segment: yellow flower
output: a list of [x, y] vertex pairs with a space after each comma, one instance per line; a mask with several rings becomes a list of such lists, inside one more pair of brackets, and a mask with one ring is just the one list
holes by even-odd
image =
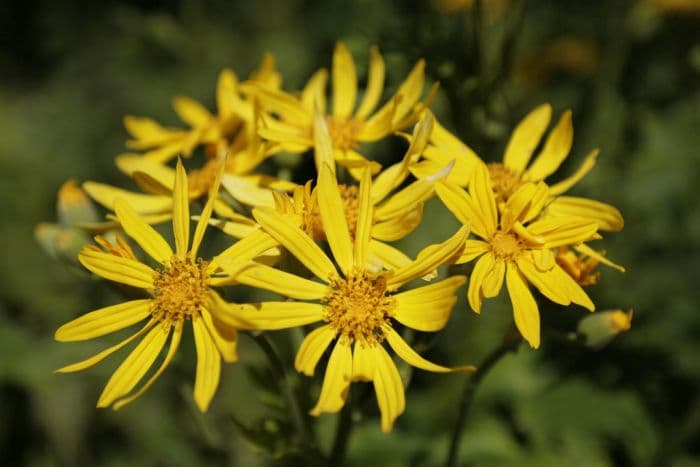
[[[201, 144], [210, 145], [215, 151], [217, 147], [234, 148], [241, 146], [241, 138], [246, 138], [245, 132], [241, 131], [242, 123], [253, 121], [253, 103], [240, 96], [238, 79], [232, 70], [226, 69], [219, 74], [216, 93], [217, 115], [213, 114], [200, 103], [188, 97], [178, 96], [173, 99], [173, 108], [182, 121], [189, 125], [190, 129], [164, 127], [151, 118], [128, 116], [124, 117], [124, 124], [133, 139], [127, 142], [128, 148], [148, 151], [143, 155], [160, 163], [166, 162], [178, 154], [189, 156], [195, 147]], [[265, 53], [260, 68], [250, 75], [250, 80], [265, 86], [276, 88], [281, 84], [281, 77], [276, 70], [274, 56]]]
[[[83, 361], [61, 368], [58, 372], [71, 372], [83, 370], [93, 366], [121, 348], [142, 337], [141, 341], [113, 374], [100, 396], [97, 406], [119, 408], [140, 396], [155, 382], [172, 360], [179, 346], [185, 320], [192, 322], [197, 353], [197, 366], [194, 390], [195, 401], [202, 412], [208, 408], [219, 382], [221, 359], [231, 362], [236, 360], [236, 330], [224, 325], [218, 316], [221, 311], [217, 306], [220, 300], [211, 288], [220, 278], [222, 263], [229, 256], [253, 258], [257, 253], [256, 247], [265, 245], [236, 244], [208, 262], [197, 256], [219, 185], [219, 179], [215, 181], [190, 243], [187, 177], [182, 164], [178, 162], [173, 191], [174, 199], [172, 211], [173, 227], [176, 248], [174, 252], [166, 240], [141, 218], [126, 201], [120, 200], [115, 201], [116, 216], [125, 231], [160, 267], [154, 269], [136, 259], [128, 245], [121, 243], [116, 247], [98, 238], [98, 243], [105, 248], [105, 252], [96, 247], [87, 247], [79, 254], [79, 260], [87, 269], [104, 278], [145, 291], [151, 298], [134, 300], [92, 311], [60, 327], [55, 334], [56, 340], [64, 342], [85, 340], [108, 334], [147, 320], [143, 327], [125, 340]], [[132, 393], [157, 358], [169, 338], [170, 342], [166, 357], [156, 371], [141, 388]]]
[[483, 298], [496, 297], [502, 288], [504, 277], [512, 304], [515, 323], [521, 334], [534, 349], [540, 346], [540, 327], [538, 307], [526, 282], [531, 283], [546, 297], [558, 304], [569, 305], [573, 302], [594, 311], [594, 304], [579, 285], [557, 264], [552, 249], [568, 245], [575, 245], [597, 237], [598, 224], [576, 217], [553, 217], [537, 219], [549, 197], [545, 183], [526, 182], [509, 197], [502, 210], [498, 209], [488, 168], [482, 163], [475, 167], [468, 194], [458, 186], [445, 182], [439, 182], [436, 186], [437, 193], [448, 208], [464, 225], [471, 225], [471, 231], [483, 240], [467, 240], [464, 250], [457, 263], [464, 263], [478, 258], [470, 279], [467, 296], [471, 308], [479, 314]]
[[604, 252], [599, 252], [583, 244], [572, 246], [563, 246], [558, 249], [556, 256], [556, 261], [579, 285], [586, 286], [598, 283], [600, 274], [596, 269], [601, 262], [621, 272], [626, 272], [623, 267], [609, 260], [604, 256]]
[[[338, 43], [334, 51], [332, 74], [333, 88], [332, 92], [333, 112], [326, 115], [326, 93], [327, 71], [323, 69], [314, 74], [301, 93], [300, 97], [252, 83], [241, 88], [259, 99], [265, 111], [278, 115], [278, 119], [263, 114], [263, 124], [259, 132], [264, 138], [279, 143], [281, 149], [296, 153], [303, 152], [314, 146], [314, 116], [318, 111], [323, 115], [331, 137], [332, 149], [339, 164], [354, 168], [367, 164], [374, 174], [380, 169], [379, 165], [369, 161], [357, 151], [361, 143], [377, 141], [415, 121], [418, 113], [427, 104], [417, 105], [423, 91], [424, 81], [424, 60], [419, 61], [399, 88], [395, 96], [377, 111], [373, 113], [381, 98], [384, 84], [385, 68], [383, 58], [376, 47], [371, 48], [368, 83], [361, 101], [357, 104], [358, 87], [355, 65], [352, 56], [344, 44]], [[430, 95], [425, 102], [432, 100]]]
[[[214, 182], [223, 160], [225, 160], [222, 185], [233, 198], [245, 204], [255, 206], [274, 206], [272, 191], [276, 189], [288, 191], [294, 188], [296, 184], [265, 175], [254, 173], [254, 169], [271, 154], [269, 146], [261, 142], [254, 122], [248, 133], [248, 143], [237, 152], [228, 155], [220, 153], [207, 160], [199, 169], [191, 170], [188, 175], [188, 196], [190, 200], [196, 200], [206, 195]], [[108, 209], [113, 211], [115, 199], [122, 199], [135, 207], [136, 211], [150, 223], [162, 222], [169, 219], [172, 206], [172, 187], [176, 171], [167, 165], [145, 156], [125, 154], [117, 157], [116, 164], [125, 173], [132, 177], [145, 193], [134, 192], [105, 184], [89, 181], [83, 183], [83, 188], [94, 200]], [[241, 216], [233, 211], [226, 202], [220, 198], [215, 201], [214, 209], [217, 214], [233, 221], [245, 223]], [[251, 230], [247, 229], [237, 236], [240, 238]], [[108, 228], [110, 224], [102, 224], [95, 227]]]
[[392, 326], [394, 320], [408, 327], [423, 331], [436, 331], [444, 327], [456, 300], [455, 291], [466, 280], [461, 276], [456, 276], [405, 292], [396, 291], [406, 283], [422, 276], [448, 261], [462, 250], [469, 228], [463, 227], [444, 243], [425, 248], [414, 261], [396, 270], [375, 272], [369, 269], [368, 260], [372, 204], [370, 195], [372, 180], [366, 169], [360, 183], [357, 228], [352, 239], [343, 212], [342, 199], [330, 167], [325, 165], [320, 172], [317, 197], [321, 217], [332, 255], [338, 267], [297, 223], [271, 209], [257, 207], [253, 212], [255, 218], [266, 232], [289, 251], [322, 282], [313, 281], [257, 263], [250, 262], [239, 268], [235, 281], [270, 290], [294, 299], [319, 302], [265, 302], [253, 305], [228, 305], [233, 315], [233, 325], [242, 318], [257, 329], [280, 329], [320, 322], [325, 323], [306, 336], [296, 356], [295, 367], [304, 374], [313, 375], [318, 362], [329, 345], [333, 348], [326, 370], [319, 400], [310, 413], [335, 412], [342, 409], [351, 381], [373, 381], [381, 414], [382, 431], [390, 431], [396, 417], [404, 411], [405, 397], [399, 372], [383, 345], [385, 340], [398, 356], [413, 366], [430, 371], [447, 372], [451, 370], [423, 359], [400, 336]]
[[[573, 129], [570, 110], [565, 112], [548, 136], [534, 161], [530, 163], [533, 153], [538, 146], [550, 122], [552, 110], [550, 104], [543, 104], [526, 116], [514, 130], [508, 143], [501, 163], [489, 163], [488, 167], [497, 201], [501, 205], [525, 183], [543, 181], [556, 171], [569, 154], [573, 140]], [[595, 149], [586, 156], [583, 163], [572, 175], [549, 187], [550, 198], [545, 211], [548, 216], [567, 217], [579, 217], [597, 222], [602, 231], [619, 231], [625, 226], [620, 211], [609, 204], [581, 197], [561, 196], [579, 181], [594, 167], [599, 150]], [[413, 166], [412, 171], [420, 178], [454, 160], [455, 165], [448, 178], [449, 182], [467, 187], [475, 168], [482, 162], [474, 151], [436, 122], [431, 138], [431, 144], [423, 154], [426, 160]]]

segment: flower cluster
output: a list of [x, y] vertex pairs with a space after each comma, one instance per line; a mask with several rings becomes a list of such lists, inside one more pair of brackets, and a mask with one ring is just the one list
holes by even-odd
[[[176, 97], [172, 105], [186, 128], [168, 128], [149, 118], [125, 117], [131, 151], [116, 158], [117, 167], [134, 180], [140, 192], [89, 181], [81, 185], [90, 197], [109, 211], [105, 220], [88, 219], [70, 224], [99, 235], [77, 255], [81, 264], [95, 275], [122, 285], [138, 298], [87, 313], [60, 327], [54, 336], [60, 341], [87, 340], [139, 325], [128, 338], [85, 360], [59, 369], [65, 373], [87, 369], [133, 342], [138, 342], [107, 382], [97, 406], [120, 408], [144, 393], [174, 359], [185, 327], [192, 325], [197, 359], [193, 398], [202, 411], [207, 410], [217, 390], [223, 362], [237, 361], [237, 334], [302, 327], [306, 334], [295, 356], [295, 369], [312, 377], [322, 360], [326, 362], [320, 394], [311, 414], [340, 411], [353, 381], [372, 382], [381, 414], [381, 429], [388, 432], [405, 407], [404, 383], [389, 350], [411, 366], [433, 372], [472, 371], [473, 366], [448, 367], [429, 362], [410, 346], [405, 329], [436, 333], [446, 326], [465, 282], [469, 307], [479, 314], [484, 300], [498, 295], [505, 282], [518, 332], [534, 349], [540, 346], [540, 317], [533, 289], [556, 304], [596, 308], [583, 287], [598, 282], [598, 263], [623, 270], [588, 243], [602, 238], [601, 232], [620, 231], [624, 223], [618, 210], [606, 203], [564, 194], [594, 167], [598, 151], [592, 151], [573, 174], [553, 184], [546, 181], [569, 155], [573, 139], [572, 114], [567, 110], [545, 138], [553, 109], [544, 104], [527, 115], [513, 132], [501, 162], [485, 164], [473, 150], [441, 126], [428, 108], [437, 88], [426, 89], [423, 60], [417, 63], [391, 98], [384, 99], [385, 64], [378, 49], [371, 48], [366, 88], [359, 92], [354, 58], [341, 42], [333, 52], [330, 105], [327, 98], [328, 71], [317, 71], [298, 94], [285, 91], [273, 58], [266, 54], [259, 69], [243, 82], [229, 69], [220, 74], [216, 90], [216, 114], [190, 98]], [[445, 234], [434, 228], [435, 240], [412, 258], [395, 246], [421, 223], [424, 204], [436, 196], [463, 226]], [[283, 152], [313, 157], [316, 176], [285, 177], [262, 162]], [[396, 134], [409, 142], [401, 159], [386, 167], [364, 155], [371, 144]], [[277, 293], [281, 300], [255, 303], [236, 302], [227, 288], [240, 284]], [[227, 233], [230, 245], [212, 258], [199, 255], [208, 225]], [[152, 226], [165, 222], [172, 223], [172, 245]], [[467, 263], [472, 267], [449, 268], [471, 274], [439, 275], [441, 266]], [[156, 370], [146, 376], [163, 352], [164, 356]]]

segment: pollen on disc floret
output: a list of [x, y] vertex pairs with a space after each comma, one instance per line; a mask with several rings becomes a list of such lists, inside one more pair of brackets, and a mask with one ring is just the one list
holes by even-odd
[[195, 261], [189, 256], [182, 258], [173, 256], [163, 269], [156, 271], [153, 294], [154, 298], [151, 312], [153, 317], [160, 320], [166, 326], [180, 320], [195, 318], [200, 315], [200, 310], [206, 299], [207, 283], [207, 269], [208, 263], [200, 258]]

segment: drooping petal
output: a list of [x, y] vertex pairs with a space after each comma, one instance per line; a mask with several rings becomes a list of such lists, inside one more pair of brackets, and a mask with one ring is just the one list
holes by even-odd
[[78, 258], [81, 264], [94, 273], [106, 279], [132, 286], [145, 289], [149, 289], [153, 288], [154, 270], [142, 263], [131, 259], [120, 257], [107, 253], [85, 248], [79, 253]]
[[344, 405], [349, 387], [352, 374], [352, 354], [350, 345], [345, 339], [339, 339], [336, 344], [331, 354], [325, 373], [320, 395], [317, 404], [311, 409], [310, 414], [316, 416], [326, 412], [338, 412]]
[[237, 350], [238, 334], [237, 330], [233, 327], [227, 326], [216, 318], [215, 315], [205, 308], [201, 308], [200, 313], [209, 334], [213, 340], [222, 358], [226, 362], [235, 362], [238, 358]]
[[532, 111], [518, 124], [512, 134], [505, 151], [503, 162], [508, 168], [521, 175], [527, 166], [533, 152], [538, 145], [542, 136], [550, 122], [552, 110], [550, 104], [543, 104]]
[[368, 382], [373, 380], [374, 376], [375, 366], [373, 362], [373, 357], [371, 349], [367, 344], [357, 341], [356, 340], [353, 349], [352, 381], [359, 381]]
[[534, 298], [528, 288], [526, 283], [520, 274], [516, 265], [512, 263], [509, 263], [506, 270], [506, 284], [513, 308], [514, 320], [517, 327], [524, 339], [534, 348], [538, 348], [540, 344], [540, 320], [538, 308]]
[[373, 381], [376, 395], [381, 415], [381, 431], [386, 432], [391, 431], [395, 420], [405, 409], [405, 397], [403, 385], [399, 372], [390, 356], [381, 345], [376, 345], [370, 348], [373, 359], [372, 363], [373, 367]]
[[395, 289], [412, 280], [430, 273], [438, 267], [444, 264], [449, 260], [456, 257], [459, 251], [463, 248], [470, 229], [466, 226], [462, 226], [452, 237], [440, 244], [428, 246], [421, 251], [414, 262], [397, 270], [387, 281], [387, 286], [390, 290]]
[[169, 365], [176, 354], [180, 344], [183, 326], [183, 321], [178, 321], [175, 325], [169, 348], [165, 358], [158, 369], [138, 391], [127, 397], [121, 398], [114, 403], [114, 410], [118, 410], [138, 398], [146, 392]]
[[325, 351], [336, 336], [336, 331], [328, 325], [323, 325], [310, 332], [304, 339], [295, 357], [295, 369], [300, 372], [308, 376], [313, 376], [318, 362]]
[[296, 275], [267, 266], [258, 263], [250, 262], [235, 275], [235, 280], [240, 283], [254, 287], [272, 291], [288, 297], [303, 300], [314, 300], [322, 298], [327, 292], [328, 288], [327, 285], [300, 277]]
[[175, 239], [177, 257], [184, 258], [187, 252], [189, 241], [189, 224], [190, 220], [189, 209], [188, 182], [185, 170], [179, 159], [176, 168], [176, 175], [173, 190], [173, 231]]
[[568, 296], [572, 302], [582, 306], [590, 311], [595, 311], [595, 306], [591, 299], [576, 281], [558, 265], [555, 265], [551, 270], [558, 284], [566, 290]]
[[328, 281], [330, 276], [337, 272], [333, 264], [316, 243], [296, 225], [287, 219], [279, 215], [276, 211], [264, 208], [255, 208], [253, 212], [254, 217], [265, 230], [269, 234], [289, 251], [303, 264], [320, 279], [324, 281]]
[[575, 250], [582, 254], [590, 257], [600, 262], [621, 272], [626, 272], [624, 267], [613, 262], [604, 256], [604, 252], [602, 253], [595, 250], [584, 244], [581, 244], [574, 247]]
[[470, 277], [467, 295], [469, 303], [473, 311], [480, 314], [483, 298], [484, 298], [483, 285], [484, 280], [494, 267], [496, 262], [495, 258], [492, 253], [487, 253], [479, 258], [474, 267]]
[[172, 205], [172, 198], [168, 196], [164, 196], [148, 194], [136, 193], [110, 186], [105, 184], [87, 181], [82, 184], [82, 188], [89, 194], [92, 199], [106, 208], [112, 210], [114, 209], [114, 201], [118, 198], [122, 199], [135, 208], [139, 214], [147, 214], [162, 213], [171, 209]]
[[82, 341], [114, 332], [132, 325], [144, 319], [150, 315], [151, 299], [142, 300], [136, 300], [102, 308], [83, 315], [61, 326], [56, 332], [54, 338], [60, 342]]
[[566, 306], [571, 303], [566, 287], [556, 280], [558, 278], [552, 270], [543, 271], [537, 268], [531, 259], [524, 257], [520, 257], [517, 262], [518, 269], [527, 279], [531, 283], [546, 297], [556, 303]]
[[210, 335], [202, 319], [195, 317], [192, 321], [197, 358], [196, 372], [194, 388], [194, 399], [199, 409], [203, 412], [207, 410], [215, 393], [218, 386], [220, 377], [221, 361], [220, 355], [213, 340]]
[[134, 387], [144, 376], [160, 353], [170, 333], [170, 329], [165, 330], [160, 326], [156, 326], [150, 330], [143, 339], [112, 375], [104, 389], [97, 403], [97, 407], [108, 407], [116, 400], [129, 393]]
[[358, 215], [357, 219], [354, 243], [354, 264], [359, 267], [364, 268], [366, 264], [369, 247], [369, 243], [373, 232], [373, 225], [374, 209], [371, 200], [371, 195], [372, 181], [370, 171], [365, 168], [360, 183], [358, 201]]
[[132, 208], [129, 204], [120, 199], [116, 199], [114, 205], [114, 209], [122, 227], [129, 236], [138, 243], [141, 248], [154, 259], [161, 264], [170, 259], [173, 255], [172, 249], [165, 239], [152, 227], [145, 222]]
[[425, 359], [415, 352], [395, 330], [388, 326], [383, 328], [386, 339], [390, 346], [399, 357], [414, 367], [428, 371], [441, 373], [457, 371], [472, 371], [476, 368], [471, 365], [454, 368], [450, 368], [435, 364]]
[[467, 279], [463, 276], [453, 276], [429, 285], [420, 287], [393, 295], [396, 302], [394, 318], [404, 325], [416, 330], [432, 332], [442, 329], [447, 322], [457, 299], [455, 292]]
[[124, 347], [151, 329], [157, 321], [152, 319], [138, 331], [126, 339], [112, 346], [85, 360], [68, 365], [56, 370], [56, 372], [63, 373], [67, 373], [81, 371], [89, 368], [99, 363], [110, 355]]
[[336, 45], [333, 57], [332, 77], [333, 91], [333, 115], [338, 117], [345, 118], [349, 117], [353, 110], [355, 105], [357, 92], [357, 80], [355, 66], [353, 58], [345, 45], [339, 42]]
[[375, 45], [370, 48], [370, 60], [367, 84], [363, 98], [355, 114], [356, 119], [364, 120], [375, 108], [381, 97], [384, 85], [385, 73], [385, 67], [384, 62], [379, 50]]
[[547, 214], [554, 216], [578, 217], [590, 220], [596, 222], [601, 230], [614, 232], [623, 230], [624, 224], [624, 220], [619, 210], [612, 205], [589, 199], [580, 197], [561, 196], [554, 199], [547, 207]]
[[541, 152], [535, 160], [525, 172], [524, 177], [529, 180], [536, 181], [542, 180], [556, 171], [564, 160], [568, 155], [573, 142], [573, 128], [571, 115], [571, 111], [567, 110], [562, 115], [558, 123], [550, 133]]
[[326, 164], [320, 169], [318, 185], [318, 204], [325, 234], [334, 257], [342, 272], [347, 275], [352, 269], [354, 264], [353, 247], [345, 215], [345, 210], [336, 179], [330, 167]]
[[560, 195], [567, 191], [582, 179], [595, 166], [597, 157], [599, 153], [599, 149], [594, 149], [585, 157], [584, 161], [576, 171], [572, 175], [553, 185], [551, 185], [549, 190], [552, 195]]

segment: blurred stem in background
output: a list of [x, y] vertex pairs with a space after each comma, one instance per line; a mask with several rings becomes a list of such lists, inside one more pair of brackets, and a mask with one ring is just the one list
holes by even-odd
[[457, 464], [458, 453], [464, 427], [477, 390], [481, 382], [493, 367], [506, 355], [511, 352], [515, 351], [522, 340], [518, 331], [512, 326], [507, 329], [499, 346], [492, 350], [487, 356], [481, 364], [477, 366], [477, 370], [468, 376], [462, 391], [457, 418], [453, 431], [447, 460], [445, 464], [448, 467], [455, 467]]

